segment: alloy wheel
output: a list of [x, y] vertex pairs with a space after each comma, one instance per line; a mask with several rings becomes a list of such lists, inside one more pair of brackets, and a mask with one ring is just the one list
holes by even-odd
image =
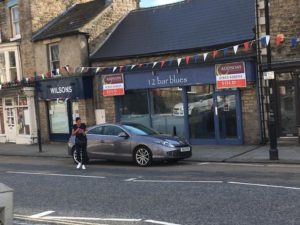
[[135, 159], [136, 163], [140, 166], [149, 166], [151, 163], [152, 159], [151, 152], [147, 149], [142, 147], [138, 149], [135, 154]]

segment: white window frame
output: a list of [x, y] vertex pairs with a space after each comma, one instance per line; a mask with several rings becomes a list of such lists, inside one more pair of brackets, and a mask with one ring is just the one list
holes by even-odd
[[[55, 62], [59, 62], [59, 66], [60, 64], [60, 59], [59, 55], [60, 57], [59, 49], [60, 51], [59, 44], [57, 43], [52, 43], [54, 44], [50, 44], [48, 45], [49, 63], [49, 68], [51, 72], [52, 72], [54, 68], [53, 67], [53, 63]], [[54, 60], [52, 59], [51, 48], [55, 46], [58, 46], [58, 60]], [[58, 72], [57, 76], [58, 74], [59, 76], [59, 71], [57, 71]], [[60, 68], [55, 68], [59, 70]]]
[[14, 81], [11, 79], [11, 75], [10, 68], [11, 70], [10, 63], [9, 52], [14, 52], [15, 55], [16, 67], [12, 67], [15, 68], [16, 68], [17, 74], [17, 80], [22, 80], [21, 71], [21, 65], [20, 60], [19, 51], [17, 46], [10, 46], [6, 47], [0, 48], [0, 53], [4, 53], [5, 63], [5, 78], [7, 79], [3, 80], [3, 77], [0, 77], [1, 83], [6, 82]]
[[[22, 38], [21, 37], [20, 28], [20, 17], [18, 20], [14, 20], [14, 16], [13, 11], [17, 9], [19, 14], [19, 18], [20, 16], [19, 6], [17, 5], [15, 5], [10, 8], [10, 13], [11, 23], [13, 39], [11, 39], [12, 41], [18, 39]], [[19, 33], [16, 32], [16, 26], [18, 26]]]

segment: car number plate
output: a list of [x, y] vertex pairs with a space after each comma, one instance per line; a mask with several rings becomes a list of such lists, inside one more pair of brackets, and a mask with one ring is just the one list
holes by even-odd
[[190, 151], [190, 147], [182, 147], [181, 150], [181, 152], [185, 152]]

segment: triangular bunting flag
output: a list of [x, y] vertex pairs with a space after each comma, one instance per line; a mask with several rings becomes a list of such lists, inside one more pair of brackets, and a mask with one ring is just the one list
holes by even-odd
[[161, 67], [162, 69], [165, 63], [165, 61], [161, 61]]
[[228, 48], [224, 48], [223, 51], [224, 56], [227, 56], [228, 52]]
[[85, 68], [83, 67], [81, 67], [81, 74], [83, 72]]
[[45, 79], [45, 75], [43, 74], [41, 75], [43, 80]]
[[97, 67], [96, 72], [97, 74], [99, 72], [101, 68], [99, 67]]
[[121, 71], [123, 70], [124, 66], [120, 66], [119, 72], [123, 72]]
[[179, 66], [182, 60], [182, 58], [178, 58], [177, 60], [178, 66]]
[[173, 62], [173, 60], [169, 60], [168, 62], [169, 66], [172, 66]]
[[296, 37], [292, 37], [291, 40], [291, 46], [294, 47], [296, 46], [298, 42], [298, 38]]
[[250, 42], [245, 42], [244, 45], [244, 50], [247, 51], [249, 50], [250, 46]]
[[190, 60], [190, 56], [187, 56], [185, 59], [187, 66], [189, 64]]
[[261, 38], [261, 42], [263, 46], [268, 46], [270, 41], [270, 37], [271, 36], [267, 35]]
[[113, 68], [113, 72], [115, 72], [117, 68], [116, 66], [114, 67]]
[[284, 37], [285, 39], [284, 34], [278, 34], [275, 39], [276, 46], [277, 45], [279, 45], [284, 42]]
[[214, 51], [213, 52], [213, 58], [215, 59], [217, 57], [218, 53], [218, 51], [216, 50]]
[[237, 45], [233, 47], [234, 51], [234, 52], [236, 55], [239, 47], [239, 46], [240, 45]]
[[131, 70], [136, 67], [136, 65], [132, 65], [131, 68]]
[[154, 68], [157, 64], [157, 62], [154, 62], [152, 68]]
[[204, 61], [206, 61], [208, 54], [209, 53], [204, 53], [203, 56]]
[[195, 54], [194, 59], [196, 63], [199, 59], [200, 54]]
[[139, 66], [139, 68], [143, 67], [143, 64], [139, 64], [138, 68]]

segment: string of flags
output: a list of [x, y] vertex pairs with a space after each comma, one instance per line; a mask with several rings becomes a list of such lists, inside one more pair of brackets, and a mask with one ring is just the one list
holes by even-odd
[[[100, 72], [126, 72], [134, 70], [135, 68], [152, 69], [156, 69], [161, 68], [168, 66], [173, 66], [173, 64], [177, 64], [178, 67], [184, 63], [187, 65], [189, 65], [193, 59], [193, 63], [201, 62], [202, 58], [202, 62], [206, 62], [209, 57], [215, 59], [223, 55], [224, 57], [228, 56], [232, 49], [232, 54], [237, 55], [241, 48], [245, 52], [249, 51], [255, 43], [260, 42], [263, 47], [267, 47], [270, 43], [271, 39], [271, 35], [266, 35], [261, 38], [231, 46], [202, 53], [198, 53], [193, 55], [189, 55], [184, 57], [172, 58], [166, 59], [161, 61], [157, 61], [138, 64], [122, 65], [117, 65], [109, 67], [79, 67], [73, 68], [68, 65], [63, 66], [59, 69], [56, 69], [52, 71], [48, 71], [46, 74], [42, 74], [38, 75], [36, 74], [32, 77], [23, 78], [22, 80], [16, 80], [8, 82], [0, 83], [0, 90], [7, 87], [26, 86], [33, 86], [35, 81], [40, 80], [48, 79], [56, 77], [67, 74], [90, 74], [91, 70], [96, 74]], [[288, 39], [289, 39], [291, 47], [296, 47], [300, 42], [300, 37], [294, 36], [289, 38], [285, 36], [285, 35], [281, 33], [274, 38], [274, 42], [277, 47], [282, 44]]]

